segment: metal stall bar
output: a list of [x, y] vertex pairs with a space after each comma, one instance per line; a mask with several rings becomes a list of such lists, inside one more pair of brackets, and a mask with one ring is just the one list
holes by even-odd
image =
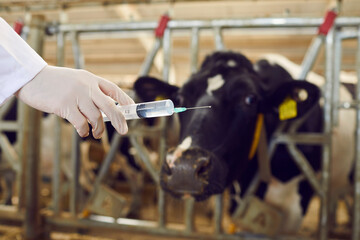
[[217, 234], [221, 234], [222, 232], [222, 224], [223, 210], [222, 212], [223, 206], [223, 198], [222, 194], [219, 194], [213, 197], [215, 197], [215, 203], [214, 220], [214, 227], [215, 231], [213, 231]]
[[[254, 234], [245, 236], [239, 235], [231, 235], [222, 233], [217, 235], [213, 234], [198, 233], [196, 232], [192, 233], [188, 233], [184, 231], [172, 229], [167, 229], [157, 228], [151, 227], [152, 224], [148, 222], [144, 223], [141, 221], [134, 220], [134, 224], [121, 224], [110, 222], [103, 222], [86, 219], [60, 218], [50, 217], [46, 219], [46, 224], [55, 229], [58, 225], [63, 227], [58, 229], [61, 229], [73, 230], [77, 228], [94, 229], [100, 229], [121, 234], [121, 232], [126, 231], [141, 233], [152, 235], [182, 238], [186, 238], [200, 240], [237, 240], [241, 239], [252, 240], [263, 240], [270, 239], [259, 235]], [[277, 240], [286, 240], [313, 239], [311, 238], [302, 238], [291, 236], [287, 236], [281, 237], [276, 237]], [[100, 235], [105, 235], [103, 230], [103, 233]]]
[[318, 34], [316, 38], [314, 38], [306, 54], [302, 63], [302, 70], [299, 79], [305, 79], [308, 73], [312, 68], [318, 55], [319, 51], [330, 28], [332, 27], [337, 16], [337, 12], [334, 10], [329, 10], [324, 18], [324, 22], [319, 26], [318, 30]]
[[225, 48], [223, 40], [222, 31], [221, 27], [214, 27], [215, 46], [215, 49], [218, 51], [224, 50]]
[[304, 155], [303, 154], [294, 144], [288, 144], [286, 146], [288, 150], [293, 158], [293, 159], [299, 168], [304, 174], [315, 192], [321, 196], [323, 195], [323, 190], [322, 192], [321, 186], [317, 179], [316, 175], [314, 171]]
[[195, 200], [192, 198], [185, 200], [185, 231], [189, 233], [193, 232], [194, 230], [194, 206]]
[[113, 136], [111, 143], [111, 146], [105, 158], [104, 162], [103, 162], [99, 171], [98, 175], [95, 180], [94, 186], [91, 192], [86, 205], [83, 210], [83, 213], [87, 210], [93, 202], [100, 188], [100, 186], [102, 182], [105, 178], [108, 171], [117, 151], [122, 139], [120, 134], [116, 133]]
[[169, 81], [169, 77], [171, 61], [171, 31], [168, 29], [166, 29], [164, 33], [163, 40], [163, 53], [164, 57], [163, 74], [163, 81], [167, 82]]
[[[39, 200], [40, 190], [39, 186], [40, 166], [40, 121], [42, 114], [40, 111], [28, 107], [28, 120], [29, 118], [27, 133], [25, 131], [25, 137], [27, 140], [27, 147], [25, 157], [26, 157], [25, 188], [25, 195], [26, 197], [25, 208], [24, 235], [26, 239], [38, 239], [41, 230], [40, 227], [40, 211]], [[42, 56], [43, 49], [44, 31], [44, 27], [42, 24], [45, 20], [44, 16], [38, 15], [33, 15], [31, 22], [29, 45]]]
[[[323, 190], [322, 192], [321, 186], [316, 176], [316, 174], [312, 167], [304, 155], [293, 142], [286, 143], [286, 147], [293, 158], [293, 160], [297, 165], [298, 167], [303, 173], [316, 193], [321, 196], [323, 195]], [[310, 111], [303, 117], [297, 120], [294, 123], [293, 122], [289, 128], [288, 132], [291, 134], [296, 134], [296, 132], [303, 123], [310, 117], [311, 113], [311, 111]], [[311, 141], [317, 140], [321, 140], [320, 144], [321, 143], [326, 143], [326, 139], [327, 138], [323, 137], [319, 139], [314, 139]], [[305, 135], [307, 134], [302, 134]]]
[[360, 240], [360, 228], [359, 230], [360, 224], [360, 25], [357, 31], [357, 46], [356, 61], [357, 77], [358, 81], [356, 85], [356, 96], [357, 106], [356, 111], [357, 109], [356, 120], [356, 150], [355, 164], [354, 185], [354, 199], [353, 204], [354, 208], [353, 212], [352, 235], [352, 240]]
[[190, 70], [191, 68], [191, 73], [195, 73], [197, 70], [198, 61], [199, 47], [199, 28], [192, 28], [191, 39], [191, 45], [190, 50], [191, 48], [191, 58], [190, 56], [191, 61]]
[[[163, 57], [164, 62], [163, 67], [163, 81], [169, 82], [169, 77], [171, 61], [171, 29], [166, 28], [164, 32], [163, 39], [163, 51], [164, 59]], [[159, 186], [160, 179], [158, 183], [158, 225], [161, 229], [166, 227], [166, 195], [163, 189]], [[160, 146], [159, 150], [160, 154], [160, 161], [162, 164], [165, 160], [166, 144], [165, 136], [166, 132], [165, 133], [165, 128], [167, 124], [167, 118], [161, 118], [160, 126], [162, 126], [161, 136], [160, 140]]]
[[19, 128], [18, 123], [13, 121], [1, 121], [0, 130], [1, 131], [17, 131]]
[[146, 57], [139, 73], [139, 76], [144, 76], [148, 74], [149, 73], [156, 55], [160, 49], [162, 44], [162, 40], [160, 38], [156, 38], [154, 44], [153, 48], [151, 50]]
[[144, 147], [139, 144], [135, 136], [129, 136], [130, 141], [133, 146], [137, 149], [139, 156], [142, 160], [147, 170], [154, 181], [158, 184], [160, 183], [160, 179], [158, 175], [158, 173], [153, 167]]
[[326, 67], [326, 80], [324, 88], [324, 120], [324, 135], [327, 136], [327, 140], [323, 147], [322, 165], [321, 180], [321, 187], [324, 194], [320, 196], [321, 200], [319, 235], [319, 239], [326, 240], [327, 238], [329, 228], [328, 224], [329, 202], [329, 190], [330, 170], [331, 148], [332, 111], [333, 73], [333, 69], [332, 69], [334, 62], [333, 63], [334, 53], [334, 40], [335, 32], [333, 27], [328, 34], [326, 38]]
[[[170, 20], [168, 23], [167, 28], [172, 30], [179, 29], [189, 29], [193, 28], [206, 29], [213, 29], [214, 27], [229, 28], [284, 28], [303, 27], [307, 28], [311, 27], [316, 28], [323, 23], [323, 18], [256, 18], [252, 19], [228, 19], [207, 21], [203, 20]], [[130, 31], [135, 31], [154, 30], [157, 26], [157, 22], [131, 22], [127, 23], [121, 22], [114, 22], [116, 23], [92, 24], [65, 24], [58, 26], [50, 26], [48, 29], [50, 33], [55, 34], [58, 32], [70, 32], [74, 31], [83, 32], [100, 32], [123, 31], [123, 32]], [[356, 17], [338, 17], [335, 21], [334, 25], [338, 27], [355, 26], [360, 24], [360, 18]]]
[[17, 140], [20, 144], [19, 148], [17, 149], [19, 156], [21, 166], [18, 173], [17, 172], [16, 181], [17, 181], [16, 185], [18, 193], [18, 197], [19, 199], [17, 209], [18, 212], [21, 212], [24, 206], [25, 195], [24, 192], [24, 183], [25, 185], [24, 176], [25, 162], [22, 160], [25, 159], [24, 155], [24, 151], [23, 149], [25, 141], [24, 142], [24, 137], [25, 109], [25, 104], [18, 100], [17, 105], [17, 116], [18, 130], [16, 136], [17, 136]]
[[164, 35], [167, 28], [168, 21], [170, 20], [169, 16], [167, 14], [163, 15], [162, 15], [156, 28], [154, 32], [156, 37], [154, 45], [150, 53], [148, 54], [140, 71], [140, 76], [143, 76], [148, 74], [154, 61], [155, 57], [162, 45]]
[[84, 61], [83, 55], [79, 44], [79, 32], [73, 31], [72, 31], [70, 35], [71, 37], [72, 48], [73, 52], [74, 60], [74, 64], [76, 69], [83, 69], [85, 64]]
[[[164, 228], [166, 224], [166, 195], [164, 191], [160, 186], [160, 182], [159, 173], [156, 174], [157, 178], [157, 181], [155, 181], [158, 187], [157, 186], [158, 194], [158, 225], [160, 228]], [[160, 132], [161, 136], [159, 140], [159, 156], [160, 162], [162, 165], [165, 160], [166, 156], [166, 141], [165, 137], [166, 135], [166, 131], [167, 119], [166, 118], [162, 118], [161, 117], [159, 126], [161, 126], [162, 131]], [[164, 66], [164, 69], [170, 67], [168, 66]], [[170, 65], [170, 62], [163, 60], [166, 62]], [[164, 40], [166, 39], [165, 37]], [[164, 53], [166, 52], [165, 50]], [[164, 59], [166, 58], [165, 56]]]
[[1, 106], [0, 111], [0, 119], [1, 119], [8, 113], [12, 106], [15, 102], [15, 97], [12, 97], [12, 98], [8, 100]]
[[[80, 156], [80, 138], [76, 130], [74, 129], [72, 134], [71, 157], [72, 177], [72, 181], [70, 181], [70, 211], [74, 218], [77, 214], [77, 205], [79, 194], [80, 186], [79, 181], [80, 169], [80, 165], [81, 161], [79, 160]], [[75, 67], [75, 68], [80, 69], [84, 69], [84, 62], [82, 53], [79, 44], [79, 33], [74, 31], [70, 33], [72, 45]]]
[[[17, 101], [17, 123], [19, 124], [19, 128], [16, 134], [17, 142], [20, 143], [18, 148], [17, 150], [19, 155], [19, 159], [21, 159], [21, 166], [18, 173], [17, 174], [16, 181], [17, 181], [16, 185], [18, 193], [18, 200], [19, 198], [17, 209], [19, 213], [24, 209], [25, 203], [25, 189], [24, 191], [25, 180], [24, 171], [26, 162], [25, 164], [24, 160], [25, 158], [24, 153], [25, 155], [24, 147], [26, 147], [26, 143], [24, 134], [25, 132], [24, 126], [25, 126], [25, 114], [26, 104], [20, 101]], [[22, 30], [21, 36], [26, 42], [28, 39], [30, 28], [29, 26], [24, 26]], [[29, 25], [31, 24], [27, 23], [25, 24]], [[31, 18], [30, 14], [29, 15]]]
[[333, 78], [334, 82], [333, 83], [332, 104], [333, 105], [332, 114], [333, 125], [338, 127], [339, 119], [339, 108], [337, 107], [340, 100], [339, 91], [340, 93], [340, 75], [342, 59], [342, 34], [338, 32], [335, 36], [334, 43], [334, 54], [335, 58], [334, 59], [333, 74], [334, 74]]
[[317, 56], [318, 56], [320, 50], [325, 38], [323, 35], [320, 35], [313, 39], [313, 40], [307, 52], [306, 53], [301, 66], [301, 72], [298, 78], [302, 80], [305, 79], [307, 75], [313, 67], [314, 64]]
[[[62, 119], [60, 117], [56, 117], [55, 128], [55, 136], [54, 143], [55, 141], [54, 152], [55, 155], [54, 158], [53, 176], [52, 181], [52, 193], [53, 207], [54, 215], [57, 216], [59, 215], [61, 207], [60, 208], [61, 196], [61, 190], [60, 186], [61, 182], [61, 129], [61, 123]], [[57, 35], [57, 50], [56, 54], [57, 66], [64, 66], [65, 62], [64, 56], [65, 52], [65, 33], [60, 31]]]

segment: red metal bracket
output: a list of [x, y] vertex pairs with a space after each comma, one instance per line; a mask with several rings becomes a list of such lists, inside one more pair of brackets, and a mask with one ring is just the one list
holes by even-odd
[[14, 24], [14, 29], [17, 34], [21, 35], [22, 30], [24, 26], [24, 24], [22, 20], [17, 20]]
[[318, 33], [320, 35], [327, 35], [328, 32], [333, 25], [337, 16], [337, 13], [333, 10], [329, 11], [328, 11], [325, 17], [324, 21], [320, 27], [319, 26]]
[[159, 21], [157, 28], [155, 30], [155, 36], [161, 38], [163, 37], [165, 29], [167, 28], [167, 25], [170, 20], [170, 18], [167, 14], [163, 14], [165, 15], [162, 15]]

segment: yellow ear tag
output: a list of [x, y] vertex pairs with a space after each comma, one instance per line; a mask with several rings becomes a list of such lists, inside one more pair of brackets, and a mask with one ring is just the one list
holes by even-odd
[[169, 98], [163, 95], [158, 95], [157, 97], [156, 95], [155, 101], [165, 100]]
[[279, 118], [281, 121], [289, 119], [294, 118], [297, 116], [297, 102], [290, 97], [288, 97], [280, 104], [279, 109]]

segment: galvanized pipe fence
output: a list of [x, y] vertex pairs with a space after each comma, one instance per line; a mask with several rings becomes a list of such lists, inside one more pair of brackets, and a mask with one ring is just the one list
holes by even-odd
[[[344, 106], [357, 108], [357, 126], [360, 124], [359, 95], [360, 87], [357, 83], [357, 99], [351, 103], [339, 103], [339, 75], [341, 63], [341, 42], [350, 39], [358, 39], [357, 63], [358, 79], [360, 78], [360, 18], [337, 18], [334, 25], [326, 37], [315, 39], [304, 58], [303, 70], [299, 78], [305, 78], [312, 67], [314, 60], [318, 55], [320, 46], [325, 45], [325, 74], [326, 80], [323, 91], [324, 103], [324, 132], [320, 134], [295, 134], [296, 130], [301, 122], [297, 122], [288, 132], [284, 133], [280, 125], [273, 140], [270, 144], [269, 151], [270, 157], [276, 148], [276, 144], [286, 144], [295, 161], [321, 199], [321, 204], [319, 232], [319, 239], [325, 240], [328, 236], [329, 226], [329, 186], [332, 128], [337, 125], [338, 109]], [[70, 216], [61, 210], [61, 185], [62, 181], [61, 170], [61, 133], [60, 119], [58, 119], [54, 141], [56, 146], [52, 184], [53, 193], [52, 214], [43, 216], [46, 231], [51, 231], [62, 227], [73, 228], [92, 228], [139, 232], [153, 234], [201, 239], [267, 239], [256, 235], [228, 235], [222, 229], [222, 217], [223, 199], [221, 195], [215, 196], [214, 223], [214, 233], [210, 235], [195, 231], [194, 216], [194, 200], [187, 200], [185, 206], [185, 217], [183, 230], [176, 230], [167, 227], [165, 193], [158, 186], [158, 220], [154, 222], [139, 220], [123, 223], [123, 219], [114, 219], [109, 222], [104, 222], [78, 217], [83, 209], [78, 209], [79, 203], [78, 193], [80, 189], [79, 178], [80, 165], [79, 152], [79, 138], [75, 131], [73, 136], [72, 163], [72, 179], [70, 179]], [[221, 50], [225, 49], [223, 38], [224, 29], [259, 29], [270, 28], [274, 30], [288, 28], [317, 28], [322, 22], [323, 18], [258, 18], [256, 19], [244, 19], [201, 21], [169, 21], [163, 37], [156, 39], [153, 49], [149, 53], [140, 71], [140, 75], [146, 75], [149, 71], [153, 61], [159, 49], [163, 47], [164, 59], [163, 77], [166, 82], [169, 76], [171, 56], [171, 34], [177, 30], [189, 30], [191, 34], [191, 72], [195, 72], [197, 68], [199, 45], [199, 35], [202, 30], [213, 30], [216, 50]], [[64, 66], [65, 35], [70, 34], [76, 68], [84, 68], [84, 63], [79, 42], [79, 35], [91, 32], [104, 32], [153, 31], [157, 26], [157, 22], [134, 22], [128, 23], [121, 22], [102, 24], [64, 24], [51, 26], [47, 31], [57, 34], [57, 65]], [[154, 182], [159, 186], [159, 179], [158, 172], [151, 163], [144, 147], [138, 140], [139, 136], [155, 137], [162, 136], [160, 147], [160, 161], [164, 160], [166, 147], [164, 135], [164, 127], [167, 123], [165, 118], [157, 129], [131, 128], [127, 136], [135, 148]], [[354, 212], [352, 234], [352, 240], [359, 240], [360, 208], [360, 128], [357, 127], [356, 138], [356, 159], [354, 193]], [[317, 144], [323, 146], [323, 153], [321, 177], [320, 181], [315, 177], [315, 173], [295, 145], [295, 144]], [[122, 137], [116, 133], [111, 143], [111, 147], [104, 160], [90, 196], [90, 201], [96, 194], [108, 170]], [[247, 192], [248, 196], [255, 190], [260, 179], [256, 176]], [[283, 236], [278, 239], [298, 239], [298, 237]]]

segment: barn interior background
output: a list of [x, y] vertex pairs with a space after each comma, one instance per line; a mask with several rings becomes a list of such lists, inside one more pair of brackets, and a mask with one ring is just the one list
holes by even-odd
[[[356, 83], [359, 66], [359, 28], [360, 4], [358, 0], [331, 1], [327, 0], [258, 0], [236, 1], [216, 0], [212, 1], [150, 0], [138, 1], [94, 0], [88, 1], [48, 0], [8, 1], [0, 0], [0, 14], [10, 25], [19, 26], [24, 25], [22, 35], [38, 51], [49, 64], [83, 68], [114, 82], [131, 94], [132, 86], [139, 74], [146, 73], [167, 79], [171, 83], [181, 86], [207, 54], [222, 48], [242, 52], [253, 61], [268, 53], [278, 53], [298, 64], [303, 62], [305, 54], [315, 41], [318, 28], [329, 9], [336, 9], [347, 33], [354, 34], [342, 43], [341, 71], [346, 71], [348, 82]], [[54, 239], [86, 239], [88, 235], [120, 239], [184, 239], [188, 238], [203, 239], [240, 239], [245, 236], [260, 240], [259, 235], [242, 235], [230, 233], [231, 220], [221, 208], [226, 209], [228, 193], [204, 203], [173, 200], [156, 187], [159, 159], [162, 159], [166, 141], [158, 136], [164, 136], [164, 120], [151, 129], [132, 126], [129, 136], [131, 152], [143, 171], [134, 171], [128, 164], [125, 157], [115, 153], [115, 148], [124, 140], [115, 134], [110, 143], [80, 142], [72, 130], [56, 119], [44, 126], [41, 135], [35, 126], [39, 119], [26, 107], [19, 105], [17, 122], [4, 121], [0, 122], [0, 130], [10, 130], [18, 133], [18, 145], [12, 149], [4, 133], [0, 133], [2, 186], [1, 199], [5, 204], [9, 188], [13, 190], [11, 205], [0, 205], [1, 233], [5, 239], [39, 239], [39, 234]], [[318, 227], [321, 202], [317, 196], [313, 201], [300, 233], [285, 238], [312, 237], [326, 239], [324, 231], [334, 237], [348, 239], [359, 239], [359, 233], [352, 228], [352, 221], [359, 224], [359, 216], [347, 213], [353, 200], [351, 190], [349, 196], [339, 202], [336, 230]], [[311, 70], [326, 76], [326, 47], [321, 47]], [[171, 19], [165, 34], [155, 39], [154, 32], [160, 18], [166, 12]], [[155, 146], [141, 141], [144, 136], [156, 140]], [[287, 27], [282, 26], [287, 19], [300, 20]], [[1, 118], [5, 115], [7, 105], [0, 107]], [[147, 62], [154, 55], [152, 65]], [[162, 38], [166, 39], [160, 48]], [[47, 137], [47, 141], [37, 141]], [[41, 152], [31, 151], [38, 148]]]

